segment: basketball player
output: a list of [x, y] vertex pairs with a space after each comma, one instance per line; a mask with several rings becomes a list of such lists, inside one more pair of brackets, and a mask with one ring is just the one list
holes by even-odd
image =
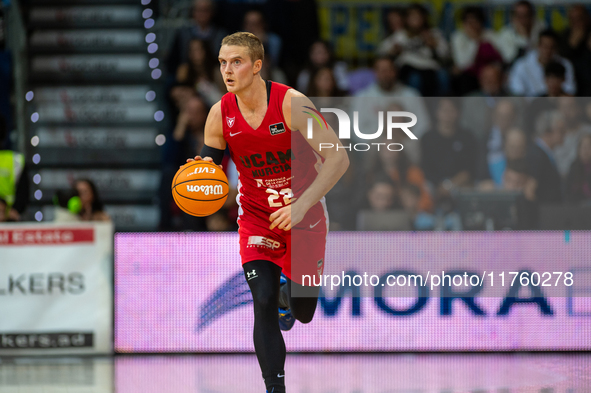
[[[240, 251], [245, 277], [252, 293], [254, 304], [254, 346], [268, 393], [285, 393], [284, 374], [286, 347], [280, 329], [289, 330], [296, 319], [303, 323], [310, 323], [316, 309], [319, 288], [303, 284], [302, 275], [322, 275], [328, 220], [323, 196], [332, 188], [347, 169], [349, 161], [344, 149], [319, 149], [320, 143], [340, 144], [331, 127], [314, 124], [312, 139], [306, 139], [301, 132], [307, 134], [306, 117], [300, 115], [314, 105], [304, 95], [287, 86], [262, 79], [260, 73], [264, 57], [262, 42], [252, 33], [239, 32], [223, 38], [219, 56], [220, 70], [228, 91], [212, 108], [206, 121], [204, 147], [200, 156], [194, 157], [220, 164], [227, 144], [239, 174], [238, 194]], [[305, 290], [306, 297], [291, 297], [292, 290]], [[297, 236], [291, 236], [292, 229], [297, 230]]]

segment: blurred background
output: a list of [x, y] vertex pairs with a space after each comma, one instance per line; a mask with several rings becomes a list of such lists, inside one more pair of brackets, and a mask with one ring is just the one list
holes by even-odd
[[[256, 34], [265, 44], [264, 78], [287, 84], [312, 97], [384, 97], [394, 108], [416, 110], [420, 119], [415, 131], [420, 138], [398, 154], [374, 155], [370, 161], [352, 151], [350, 170], [327, 198], [332, 230], [491, 230], [514, 229], [589, 229], [591, 223], [591, 102], [587, 97], [591, 89], [591, 6], [577, 2], [511, 1], [469, 2], [444, 0], [420, 2], [282, 0], [278, 1], [76, 0], [51, 1], [2, 0], [0, 11], [0, 141], [3, 150], [0, 221], [113, 220], [117, 231], [236, 231], [237, 207], [232, 196], [221, 212], [205, 219], [190, 218], [175, 206], [168, 186], [178, 166], [201, 150], [207, 111], [225, 92], [216, 57], [223, 36], [242, 29]], [[235, 168], [226, 156], [225, 165], [232, 184], [236, 185]], [[72, 210], [64, 209], [72, 196], [80, 196], [80, 203]], [[386, 212], [391, 219], [379, 222], [372, 218]]]

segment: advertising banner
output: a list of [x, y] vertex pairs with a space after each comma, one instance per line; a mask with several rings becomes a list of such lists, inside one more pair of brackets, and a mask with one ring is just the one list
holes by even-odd
[[0, 355], [63, 354], [89, 354], [110, 353], [112, 349], [112, 246], [113, 227], [111, 223], [63, 224], [0, 224], [0, 316]]
[[[298, 323], [284, 335], [288, 351], [483, 351], [540, 350], [589, 350], [591, 346], [591, 300], [589, 294], [591, 271], [591, 232], [459, 232], [451, 233], [373, 232], [335, 232], [328, 235], [320, 296], [314, 319], [307, 325]], [[252, 299], [240, 261], [238, 235], [234, 233], [218, 234], [181, 233], [118, 233], [115, 238], [115, 350], [119, 352], [253, 352], [252, 334], [253, 322]], [[413, 283], [413, 277], [425, 282]], [[348, 275], [350, 282], [342, 285]]]

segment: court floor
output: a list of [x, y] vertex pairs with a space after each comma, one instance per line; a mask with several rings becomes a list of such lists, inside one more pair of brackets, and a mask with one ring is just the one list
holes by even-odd
[[[542, 354], [521, 353], [517, 354], [422, 354], [320, 355], [296, 354], [288, 355], [286, 369], [288, 393], [392, 393], [396, 392], [421, 393], [457, 393], [461, 392], [482, 393], [515, 393], [519, 392], [556, 393], [591, 392], [591, 353], [563, 354]], [[184, 355], [180, 356], [127, 356], [88, 358], [0, 358], [0, 393], [194, 393], [264, 393], [256, 358], [252, 355]]]

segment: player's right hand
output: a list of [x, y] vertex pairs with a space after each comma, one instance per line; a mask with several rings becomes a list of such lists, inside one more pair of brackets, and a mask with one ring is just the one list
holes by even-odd
[[[210, 162], [216, 164], [212, 161], [214, 160], [210, 157], [202, 157], [198, 155], [193, 158], [189, 158], [185, 161], [188, 163], [194, 161], [202, 160], [205, 161]], [[221, 168], [223, 168], [222, 165], [217, 165]]]

